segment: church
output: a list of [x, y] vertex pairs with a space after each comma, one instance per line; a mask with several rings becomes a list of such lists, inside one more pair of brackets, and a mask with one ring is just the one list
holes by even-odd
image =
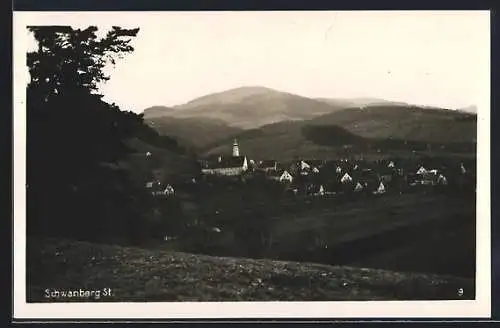
[[201, 170], [203, 174], [212, 175], [237, 176], [248, 170], [248, 162], [246, 156], [240, 156], [239, 146], [236, 138], [233, 143], [232, 152], [232, 156], [229, 157], [219, 156], [217, 160], [212, 162], [207, 162], [203, 164]]

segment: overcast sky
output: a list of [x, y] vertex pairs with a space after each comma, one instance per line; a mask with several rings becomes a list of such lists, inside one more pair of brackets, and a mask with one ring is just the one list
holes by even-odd
[[140, 27], [140, 31], [133, 43], [136, 51], [119, 62], [111, 72], [111, 79], [101, 90], [109, 101], [115, 102], [125, 109], [141, 112], [144, 108], [155, 105], [171, 106], [184, 103], [200, 96], [242, 86], [264, 86], [309, 97], [374, 97], [451, 108], [462, 107], [481, 102], [489, 80], [489, 12], [197, 12], [82, 13], [54, 13], [45, 15], [33, 14], [30, 24], [68, 24], [85, 27], [92, 24], [106, 29], [114, 24], [126, 27]]

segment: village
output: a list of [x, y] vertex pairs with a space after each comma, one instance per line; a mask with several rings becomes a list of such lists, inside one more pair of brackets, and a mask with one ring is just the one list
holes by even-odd
[[[470, 224], [469, 213], [475, 205], [475, 168], [473, 160], [465, 158], [398, 158], [370, 161], [352, 158], [341, 158], [337, 160], [299, 159], [283, 163], [274, 160], [249, 158], [242, 153], [238, 141], [234, 139], [230, 155], [219, 154], [199, 161], [199, 174], [188, 179], [151, 179], [146, 186], [163, 215], [159, 215], [165, 223], [155, 230], [159, 247], [219, 256], [240, 256], [252, 258], [270, 258], [334, 264], [354, 263], [359, 259], [364, 266], [370, 258], [384, 253], [381, 249], [397, 250], [401, 242], [403, 246], [421, 242], [421, 235], [432, 235], [436, 233], [467, 234], [469, 230], [454, 231]], [[405, 256], [394, 261], [393, 255], [388, 255], [387, 259], [380, 259], [375, 265], [379, 267], [414, 270], [424, 270], [431, 262], [424, 260], [406, 264]], [[416, 253], [425, 253], [427, 248], [423, 245]], [[443, 239], [442, 243], [453, 245], [452, 241]]]
[[300, 159], [287, 163], [281, 163], [275, 160], [263, 159], [258, 161], [241, 154], [237, 140], [235, 138], [230, 156], [224, 155], [200, 160], [200, 174], [189, 181], [179, 181], [175, 184], [167, 181], [152, 180], [146, 182], [146, 187], [154, 196], [167, 197], [175, 196], [176, 184], [181, 191], [186, 184], [208, 183], [212, 185], [218, 182], [236, 182], [242, 185], [249, 182], [273, 183], [280, 186], [285, 195], [306, 196], [330, 196], [348, 193], [367, 193], [377, 195], [392, 191], [403, 192], [410, 188], [427, 187], [441, 188], [444, 190], [453, 188], [468, 189], [475, 188], [475, 169], [473, 163], [466, 164], [462, 161], [450, 160], [393, 160], [389, 159], [372, 162], [357, 159], [343, 158], [333, 161], [318, 159]]

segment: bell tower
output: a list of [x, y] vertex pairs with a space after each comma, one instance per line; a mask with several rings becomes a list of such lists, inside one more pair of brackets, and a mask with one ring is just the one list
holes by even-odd
[[239, 147], [238, 143], [236, 139], [234, 139], [232, 150], [232, 155], [233, 157], [237, 157], [240, 156], [239, 151]]

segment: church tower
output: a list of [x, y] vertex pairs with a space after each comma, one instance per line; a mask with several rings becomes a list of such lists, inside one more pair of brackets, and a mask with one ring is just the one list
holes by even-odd
[[236, 139], [234, 139], [232, 151], [232, 155], [233, 157], [237, 157], [240, 156], [239, 152], [239, 148], [238, 143]]

